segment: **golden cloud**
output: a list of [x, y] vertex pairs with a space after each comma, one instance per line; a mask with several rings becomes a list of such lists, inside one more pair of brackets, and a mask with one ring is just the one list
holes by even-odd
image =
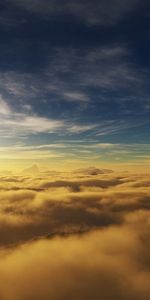
[[2, 176], [0, 194], [0, 300], [23, 300], [27, 299], [34, 300], [71, 300], [79, 299], [84, 300], [110, 300], [114, 299], [119, 300], [150, 300], [150, 289], [149, 285], [150, 275], [150, 256], [149, 252], [150, 244], [150, 203], [149, 199], [150, 185], [150, 176], [132, 174], [122, 173], [97, 174], [87, 177], [72, 173], [68, 174], [52, 175], [45, 174], [45, 176], [38, 175]]

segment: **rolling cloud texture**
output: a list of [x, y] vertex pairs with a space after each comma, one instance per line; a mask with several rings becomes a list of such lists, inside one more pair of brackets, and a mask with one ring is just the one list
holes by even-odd
[[85, 170], [72, 173], [62, 173], [58, 174], [40, 173], [36, 176], [32, 174], [12, 175], [1, 175], [0, 198], [0, 273], [1, 280], [0, 285], [0, 299], [11, 300], [29, 299], [33, 300], [50, 299], [73, 300], [78, 299], [95, 300], [100, 299], [105, 300], [118, 299], [129, 300], [134, 299], [141, 300], [148, 300], [150, 296], [149, 282], [150, 278], [150, 256], [149, 252], [150, 240], [150, 207], [149, 200], [150, 176], [144, 174], [142, 178], [138, 174], [107, 172], [103, 174], [91, 175], [89, 169]]

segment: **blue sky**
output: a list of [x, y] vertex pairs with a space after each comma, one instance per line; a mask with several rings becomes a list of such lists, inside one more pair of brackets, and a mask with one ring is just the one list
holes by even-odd
[[64, 159], [63, 153], [70, 159], [78, 158], [82, 160], [92, 156], [97, 160], [114, 161], [139, 161], [148, 163], [150, 159], [149, 151], [150, 129], [149, 119], [150, 109], [150, 87], [149, 83], [150, 73], [150, 58], [149, 54], [150, 38], [150, 5], [148, 1], [130, 0], [95, 0], [91, 1], [65, 0], [4, 0], [0, 7], [0, 37], [1, 41], [0, 54], [0, 141], [1, 159], [8, 158], [5, 152], [11, 153], [13, 159], [13, 149], [20, 159], [27, 156], [28, 159], [33, 156], [33, 148], [38, 153], [37, 157], [49, 159], [54, 158]]

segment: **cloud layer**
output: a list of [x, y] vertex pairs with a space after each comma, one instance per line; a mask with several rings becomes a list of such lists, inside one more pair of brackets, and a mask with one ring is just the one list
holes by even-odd
[[[112, 26], [114, 25], [124, 18], [124, 16], [134, 9], [139, 2], [139, 0], [135, 0], [129, 1], [122, 0], [121, 2], [118, 0], [105, 1], [103, 0], [99, 1], [95, 0], [91, 3], [90, 1], [78, 0], [70, 0], [72, 1], [64, 0], [63, 1], [57, 0], [52, 0], [48, 1], [44, 0], [43, 1], [39, 0], [33, 0], [35, 1], [28, 0], [24, 1], [12, 0], [8, 0], [8, 2], [11, 7], [12, 11], [14, 9], [18, 10], [18, 15], [21, 15], [22, 9], [29, 14], [34, 14], [40, 19], [49, 19], [54, 20], [58, 18], [63, 19], [66, 17], [70, 17], [74, 18], [74, 21], [82, 22], [87, 25], [95, 25], [99, 24], [105, 26]], [[5, 16], [5, 20], [13, 20], [13, 13], [10, 13], [9, 9], [5, 8], [4, 12], [2, 16], [1, 21], [4, 25], [9, 25], [13, 23], [4, 21], [3, 15]]]
[[0, 199], [0, 274], [1, 278], [0, 287], [0, 296], [2, 300], [23, 300], [28, 299], [37, 300], [46, 299], [73, 300], [77, 299], [90, 300], [97, 300], [126, 299], [148, 300], [150, 296], [149, 282], [150, 278], [150, 258], [149, 251], [150, 239], [149, 235], [150, 225], [150, 206], [149, 202], [150, 176], [126, 173], [111, 173], [86, 175], [84, 169], [84, 176], [81, 172], [73, 174], [44, 174], [36, 176], [31, 175], [9, 176], [1, 176]]
[[149, 282], [150, 278], [150, 258], [149, 251], [150, 239], [149, 235], [150, 225], [150, 204], [149, 200], [150, 184], [150, 176], [126, 173], [117, 173], [103, 170], [93, 174], [88, 169], [86, 174], [85, 169], [70, 173], [39, 173], [35, 175], [28, 174], [16, 175], [1, 175], [0, 198], [0, 298], [4, 300], [22, 300], [26, 299], [35, 300], [47, 299], [67, 300], [71, 299], [94, 300], [129, 299], [148, 300], [150, 296]]
[[[70, 176], [66, 175], [59, 175], [59, 173], [36, 173], [39, 171], [31, 172], [30, 174], [26, 171], [24, 175], [12, 176], [1, 176], [0, 195], [1, 200], [0, 237], [0, 242], [1, 246], [15, 244], [32, 239], [47, 236], [77, 233], [94, 230], [93, 229], [106, 227], [117, 224], [123, 224], [126, 216], [130, 212], [135, 212], [141, 210], [149, 211], [150, 207], [148, 198], [149, 186], [149, 176], [145, 181], [145, 176], [142, 180], [137, 176], [130, 176], [126, 174], [119, 174], [113, 173], [109, 170], [103, 170], [88, 168], [86, 174], [86, 170], [78, 170]], [[94, 169], [94, 173], [90, 171]], [[36, 178], [34, 174], [38, 174]]]

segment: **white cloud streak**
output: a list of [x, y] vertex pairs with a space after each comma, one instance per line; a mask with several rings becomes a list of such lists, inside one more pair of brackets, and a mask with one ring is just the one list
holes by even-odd
[[82, 125], [71, 123], [68, 121], [51, 119], [49, 118], [39, 116], [34, 113], [30, 112], [30, 115], [22, 112], [17, 112], [12, 109], [5, 100], [1, 97], [0, 100], [0, 108], [1, 106], [0, 115], [0, 135], [3, 137], [9, 136], [8, 137], [20, 135], [18, 136], [26, 136], [31, 134], [52, 133], [57, 132], [62, 133], [65, 131], [69, 133], [79, 133], [87, 131], [94, 129], [97, 125]]

